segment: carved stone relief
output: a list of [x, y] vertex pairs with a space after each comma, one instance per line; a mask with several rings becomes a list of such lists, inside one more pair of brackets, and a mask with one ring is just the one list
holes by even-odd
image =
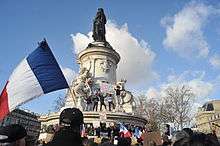
[[101, 69], [104, 73], [108, 73], [110, 70], [112, 66], [112, 62], [108, 60], [101, 60], [100, 64], [99, 64]]

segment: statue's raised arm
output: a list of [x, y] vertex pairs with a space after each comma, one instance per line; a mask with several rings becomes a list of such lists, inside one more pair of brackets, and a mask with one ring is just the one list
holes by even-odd
[[105, 30], [106, 18], [104, 12], [105, 11], [101, 8], [99, 8], [95, 18], [93, 22], [93, 36], [92, 34], [94, 41], [97, 41], [106, 42], [105, 35], [106, 31]]

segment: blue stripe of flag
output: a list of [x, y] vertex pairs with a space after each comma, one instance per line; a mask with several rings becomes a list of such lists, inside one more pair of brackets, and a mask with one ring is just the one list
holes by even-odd
[[53, 91], [61, 89], [68, 88], [68, 84], [57, 62], [55, 58], [46, 41], [42, 41], [39, 45], [40, 46], [27, 57], [27, 61], [41, 86], [45, 94]]

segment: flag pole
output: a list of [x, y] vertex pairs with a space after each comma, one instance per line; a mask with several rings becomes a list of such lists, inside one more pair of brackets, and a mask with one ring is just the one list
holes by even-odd
[[70, 85], [68, 89], [74, 102], [74, 103], [76, 107], [76, 99], [75, 101], [76, 95], [74, 89], [72, 93], [71, 87]]

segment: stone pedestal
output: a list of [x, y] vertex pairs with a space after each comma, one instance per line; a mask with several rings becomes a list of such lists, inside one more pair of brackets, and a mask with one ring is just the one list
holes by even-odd
[[[102, 114], [102, 112], [83, 112], [84, 118], [84, 123], [92, 123], [94, 127], [98, 127], [100, 126], [100, 122], [105, 122], [108, 127], [111, 122], [117, 123], [120, 122], [122, 123], [134, 125], [139, 126], [145, 126], [147, 122], [148, 121], [144, 118], [137, 116], [124, 113], [116, 112], [118, 113], [113, 113], [107, 112]], [[54, 114], [50, 114], [50, 116], [41, 116], [39, 120], [41, 121], [41, 125], [54, 125], [59, 123], [59, 113], [52, 113]]]
[[116, 71], [117, 65], [120, 59], [120, 57], [118, 53], [106, 42], [94, 42], [90, 44], [89, 45], [85, 50], [84, 50], [78, 54], [78, 63], [80, 64], [80, 68], [82, 68], [84, 67], [88, 69], [92, 75], [92, 76], [94, 79], [95, 83], [100, 82], [106, 82], [111, 84], [115, 84], [116, 82]]

